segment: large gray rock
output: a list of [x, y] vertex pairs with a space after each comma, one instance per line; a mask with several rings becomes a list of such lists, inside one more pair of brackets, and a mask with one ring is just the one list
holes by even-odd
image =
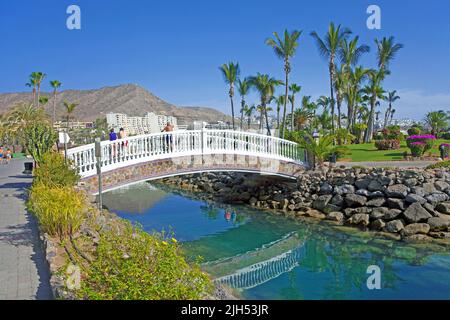
[[364, 206], [364, 205], [367, 201], [367, 199], [366, 197], [354, 194], [347, 194], [345, 198], [346, 205], [352, 208]]
[[332, 198], [332, 195], [321, 195], [323, 196], [319, 196], [316, 200], [315, 199], [312, 205], [313, 208], [322, 211], [326, 207]]
[[448, 200], [449, 196], [447, 194], [443, 193], [434, 193], [425, 197], [426, 200], [434, 206], [435, 206], [440, 203]]
[[367, 206], [372, 207], [382, 207], [386, 202], [387, 201], [383, 198], [375, 198], [371, 200], [369, 200], [366, 204]]
[[439, 180], [435, 182], [434, 185], [437, 190], [440, 191], [444, 192], [445, 191], [449, 188], [450, 188], [450, 184], [447, 183], [447, 182], [440, 180]]
[[440, 212], [441, 213], [450, 215], [450, 202], [441, 202], [443, 203], [439, 203], [436, 207], [436, 210]]
[[381, 219], [385, 216], [386, 213], [388, 213], [389, 209], [385, 207], [380, 207], [378, 208], [374, 208], [371, 213], [370, 216], [372, 220]]
[[370, 218], [368, 214], [355, 214], [348, 219], [347, 222], [353, 225], [360, 225], [365, 227], [369, 225]]
[[391, 209], [384, 215], [383, 219], [386, 220], [393, 220], [397, 218], [402, 212], [401, 210], [397, 209]]
[[344, 199], [341, 195], [337, 194], [331, 199], [330, 204], [331, 204], [336, 206], [342, 208], [344, 204]]
[[392, 185], [388, 187], [385, 191], [385, 194], [390, 198], [397, 198], [401, 199], [405, 198], [408, 193], [409, 189], [408, 187], [402, 184], [395, 184], [397, 185]]
[[384, 198], [385, 196], [385, 194], [381, 191], [373, 191], [375, 192], [370, 192], [369, 197], [370, 199], [379, 198]]
[[371, 181], [371, 179], [367, 178], [362, 178], [364, 179], [359, 179], [355, 181], [355, 184], [358, 189], [367, 189]]
[[387, 223], [384, 229], [385, 231], [393, 233], [397, 233], [403, 230], [404, 226], [401, 220], [394, 220]]
[[420, 222], [425, 221], [432, 217], [428, 211], [421, 206], [418, 202], [412, 204], [405, 210], [404, 215], [404, 216], [408, 222], [409, 223], [416, 223]]
[[428, 234], [428, 233], [430, 230], [430, 226], [426, 223], [412, 223], [414, 224], [410, 224], [405, 227], [404, 226], [403, 235], [406, 236], [410, 236], [416, 234]]
[[381, 183], [376, 180], [372, 180], [369, 184], [367, 188], [368, 190], [373, 192], [374, 191], [381, 191], [385, 188], [384, 187]]
[[327, 214], [334, 211], [339, 211], [343, 208], [338, 206], [337, 206], [330, 203], [329, 204], [325, 206], [325, 207], [322, 211]]
[[328, 195], [333, 193], [333, 188], [328, 182], [325, 182], [321, 185], [319, 193], [321, 195]]
[[363, 196], [368, 197], [370, 196], [371, 192], [367, 191], [369, 190], [364, 189], [360, 189], [356, 191], [356, 194], [359, 195]]
[[418, 182], [416, 178], [407, 178], [409, 179], [405, 179], [403, 183], [404, 184], [408, 187], [412, 187], [416, 186]]
[[334, 192], [337, 194], [342, 195], [351, 194], [355, 193], [355, 188], [353, 185], [347, 184], [343, 184], [345, 185], [339, 186], [334, 187]]
[[386, 223], [381, 219], [377, 219], [370, 223], [370, 228], [373, 230], [382, 230], [386, 225]]
[[390, 198], [388, 199], [387, 199], [386, 203], [389, 208], [403, 210], [405, 209], [405, 204], [403, 200], [402, 199]]
[[424, 183], [422, 186], [423, 190], [426, 196], [427, 195], [428, 195], [436, 192], [437, 191], [433, 183]]
[[446, 231], [447, 229], [450, 225], [450, 220], [439, 217], [432, 217], [428, 219], [427, 222], [429, 224], [432, 231]]
[[424, 188], [423, 188], [419, 186], [414, 186], [416, 187], [411, 188], [411, 193], [413, 193], [419, 196], [424, 197], [426, 196], [426, 192], [425, 192]]
[[412, 193], [410, 193], [405, 197], [405, 201], [409, 203], [413, 203], [418, 202], [423, 205], [423, 204], [427, 203], [427, 200], [424, 198], [416, 194]]

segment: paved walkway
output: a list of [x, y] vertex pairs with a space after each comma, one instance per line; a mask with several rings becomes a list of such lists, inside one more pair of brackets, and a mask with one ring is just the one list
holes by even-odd
[[370, 167], [382, 167], [405, 168], [423, 168], [428, 166], [429, 165], [436, 163], [436, 161], [381, 161], [377, 162], [337, 162], [337, 166], [343, 165], [347, 167], [359, 166]]
[[49, 283], [49, 272], [44, 253], [39, 240], [36, 219], [25, 210], [25, 189], [29, 187], [32, 180], [30, 176], [22, 174], [25, 160], [13, 160], [9, 165], [0, 165], [0, 300], [5, 299], [53, 299]]

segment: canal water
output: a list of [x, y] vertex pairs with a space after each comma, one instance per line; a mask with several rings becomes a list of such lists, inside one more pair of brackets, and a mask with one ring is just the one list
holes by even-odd
[[[193, 260], [202, 257], [202, 268], [217, 280], [230, 286], [243, 298], [248, 299], [450, 299], [450, 249], [443, 246], [426, 244], [408, 244], [343, 227], [334, 226], [325, 222], [297, 221], [244, 206], [232, 206], [206, 203], [159, 185], [146, 182], [106, 193], [103, 201], [106, 206], [121, 217], [142, 225], [147, 232], [171, 231], [180, 242], [188, 259]], [[378, 267], [380, 289], [368, 289], [377, 286]]]

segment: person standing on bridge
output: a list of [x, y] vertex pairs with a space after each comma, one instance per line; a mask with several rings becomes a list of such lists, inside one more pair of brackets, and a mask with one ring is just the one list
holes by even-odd
[[[171, 133], [169, 134], [167, 134], [165, 138], [168, 151], [173, 151], [173, 137]], [[164, 128], [161, 132], [171, 132], [174, 130], [174, 126], [169, 122], [168, 121], [166, 125]]]
[[[113, 141], [117, 140], [117, 135], [114, 130], [114, 128], [111, 128], [109, 135], [109, 140], [113, 142]], [[116, 146], [114, 142], [112, 145], [111, 143], [111, 152], [112, 158], [116, 157]]]
[[124, 129], [125, 128], [120, 128], [119, 133], [119, 139], [123, 141], [120, 144], [120, 151], [122, 158], [125, 154], [124, 150], [127, 149], [128, 145], [128, 140], [124, 140], [127, 138], [127, 135]]

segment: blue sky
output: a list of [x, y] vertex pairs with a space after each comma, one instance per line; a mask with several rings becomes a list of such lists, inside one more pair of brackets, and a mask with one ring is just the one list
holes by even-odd
[[[327, 64], [321, 58], [309, 33], [314, 30], [323, 35], [330, 21], [347, 26], [374, 50], [360, 61], [367, 67], [375, 66], [374, 39], [392, 35], [405, 46], [391, 66], [392, 74], [385, 82], [385, 89], [399, 91], [401, 99], [396, 106], [398, 116], [422, 119], [425, 113], [432, 109], [450, 110], [450, 83], [448, 79], [450, 68], [450, 24], [448, 20], [450, 0], [411, 1], [319, 0], [312, 1], [290, 0], [269, 1], [265, 0], [176, 0], [117, 0], [113, 1], [99, 0], [27, 0], [0, 0], [0, 36], [2, 40], [0, 92], [26, 91], [25, 84], [31, 71], [42, 71], [48, 74], [48, 80], [57, 79], [63, 83], [63, 89], [90, 89], [126, 83], [139, 84], [165, 100], [178, 105], [193, 105], [210, 106], [229, 113], [227, 89], [218, 70], [220, 64], [230, 61], [239, 61], [243, 76], [262, 72], [283, 79], [283, 64], [263, 42], [274, 31], [299, 29], [303, 31], [297, 53], [292, 62], [293, 69], [291, 79], [303, 87], [302, 94], [311, 95], [315, 98], [328, 92]], [[382, 12], [382, 30], [369, 30], [366, 26], [366, 8], [371, 4], [380, 5]], [[71, 3], [81, 7], [81, 30], [67, 30], [66, 25], [66, 9]], [[251, 94], [249, 101], [256, 100], [256, 94]], [[43, 89], [50, 90], [47, 82]]]

